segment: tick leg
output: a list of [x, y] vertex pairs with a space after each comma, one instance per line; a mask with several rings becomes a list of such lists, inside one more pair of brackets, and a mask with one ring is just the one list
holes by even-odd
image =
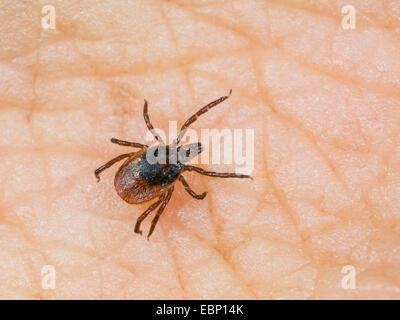
[[144, 148], [149, 146], [143, 144], [121, 140], [115, 138], [111, 138], [111, 142], [119, 145], [133, 147], [140, 148]]
[[132, 156], [135, 152], [131, 153], [129, 153], [120, 155], [117, 157], [111, 160], [94, 171], [94, 173], [97, 179], [97, 182], [101, 181], [100, 180], [99, 174], [103, 171], [110, 167], [117, 162], [120, 161], [125, 158]]
[[253, 180], [253, 179], [251, 176], [247, 175], [232, 173], [221, 173], [209, 171], [206, 171], [201, 168], [189, 165], [185, 165], [183, 169], [183, 171], [194, 171], [201, 174], [214, 177], [229, 178], [249, 178]]
[[159, 135], [155, 130], [149, 118], [148, 113], [148, 104], [146, 100], [145, 100], [143, 112], [144, 120], [150, 132], [152, 133], [156, 140], [163, 144], [165, 144], [161, 137]]
[[207, 194], [207, 192], [204, 192], [201, 194], [200, 195], [195, 193], [190, 187], [182, 175], [179, 178], [179, 179], [183, 185], [185, 190], [194, 198], [200, 200], [204, 199]]
[[219, 104], [225, 100], [231, 95], [232, 91], [231, 89], [228, 96], [226, 96], [220, 97], [220, 98], [210, 103], [203, 107], [188, 119], [186, 121], [181, 128], [178, 136], [174, 143], [177, 145], [185, 134], [187, 128], [198, 119], [199, 116], [205, 113], [215, 106]]
[[154, 203], [143, 213], [139, 216], [136, 222], [135, 229], [134, 228], [135, 233], [143, 234], [142, 233], [142, 231], [140, 229], [141, 222], [156, 208], [157, 208], [164, 199], [165, 197], [165, 192], [164, 194], [160, 196], [158, 200]]
[[148, 234], [147, 239], [149, 239], [149, 238], [153, 232], [158, 221], [160, 216], [164, 210], [170, 199], [172, 195], [174, 189], [173, 185], [168, 191], [164, 201], [163, 202], [159, 208], [156, 215], [155, 216], [152, 221], [150, 229]]

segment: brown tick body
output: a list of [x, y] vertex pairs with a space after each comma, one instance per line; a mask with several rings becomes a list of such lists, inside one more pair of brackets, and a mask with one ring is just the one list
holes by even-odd
[[[160, 216], [168, 203], [174, 190], [174, 184], [178, 179], [183, 185], [185, 190], [194, 198], [200, 200], [204, 199], [207, 193], [197, 194], [190, 188], [182, 174], [185, 171], [194, 171], [201, 174], [214, 177], [231, 178], [251, 178], [251, 176], [232, 173], [221, 173], [206, 171], [198, 167], [183, 164], [198, 154], [202, 151], [201, 143], [190, 144], [179, 146], [178, 145], [190, 124], [196, 121], [198, 117], [228, 98], [231, 93], [227, 96], [222, 97], [205, 106], [187, 120], [182, 127], [178, 136], [171, 145], [166, 146], [155, 130], [149, 119], [147, 109], [147, 101], [145, 100], [143, 113], [146, 124], [148, 128], [153, 134], [155, 138], [160, 144], [150, 148], [146, 145], [112, 138], [110, 142], [125, 146], [139, 148], [140, 151], [123, 154], [111, 160], [94, 171], [98, 182], [100, 181], [99, 174], [117, 162], [126, 159], [115, 175], [114, 184], [118, 195], [125, 201], [130, 204], [137, 204], [145, 202], [158, 197], [158, 200], [151, 205], [137, 220], [135, 227], [135, 232], [141, 234], [140, 225], [143, 220], [154, 210], [159, 207], [157, 212], [153, 220], [147, 238], [152, 234]], [[159, 161], [159, 159], [164, 159], [164, 161]]]

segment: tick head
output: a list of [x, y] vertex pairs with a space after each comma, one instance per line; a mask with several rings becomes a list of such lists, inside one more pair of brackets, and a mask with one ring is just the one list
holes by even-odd
[[203, 150], [201, 143], [193, 143], [177, 147], [172, 146], [159, 145], [151, 147], [147, 150], [146, 155], [147, 162], [150, 164], [182, 164], [188, 162], [202, 152]]
[[178, 147], [177, 150], [178, 155], [178, 159], [180, 163], [184, 163], [189, 161], [195, 157], [203, 151], [203, 149], [201, 145], [201, 143], [191, 143], [193, 144], [188, 144]]

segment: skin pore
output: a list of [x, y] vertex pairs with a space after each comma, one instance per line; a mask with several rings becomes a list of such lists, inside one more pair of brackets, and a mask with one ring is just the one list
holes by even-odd
[[[326, 299], [400, 299], [400, 93], [400, 1], [352, 1], [356, 14], [356, 29], [343, 30], [341, 8], [349, 3], [341, 1], [114, 1], [6, 1], [0, 3], [0, 184], [0, 298], [75, 299]], [[191, 198], [179, 183], [150, 240], [134, 233], [135, 219], [151, 204], [127, 205], [115, 192], [112, 180], [119, 164], [105, 171], [98, 185], [92, 171], [115, 156], [134, 150], [109, 143], [111, 137], [148, 144], [142, 113], [144, 97], [149, 103], [149, 115], [155, 127], [168, 131], [168, 120], [176, 120], [180, 126], [190, 115], [209, 102], [228, 93], [232, 87], [233, 92], [230, 98], [197, 121], [192, 128], [240, 129], [253, 128], [255, 135], [254, 182], [247, 179], [219, 179], [186, 172], [185, 179], [197, 193], [209, 192], [203, 201]], [[53, 5], [56, 10], [56, 30], [42, 30], [41, 23], [43, 5]], [[56, 273], [56, 287], [48, 289], [42, 283], [50, 265]], [[210, 165], [200, 165], [212, 171], [230, 172], [236, 165]], [[355, 270], [355, 288], [343, 286], [347, 270]], [[146, 235], [152, 216], [141, 224]]]

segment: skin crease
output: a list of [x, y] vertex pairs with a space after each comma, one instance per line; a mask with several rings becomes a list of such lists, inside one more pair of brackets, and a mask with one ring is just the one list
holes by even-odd
[[[0, 298], [23, 299], [314, 299], [400, 299], [400, 293], [400, 160], [400, 86], [399, 1], [352, 1], [357, 17], [355, 30], [344, 30], [341, 25], [343, 1], [109, 1], [9, 1], [0, 3], [0, 129]], [[168, 130], [168, 120], [177, 120], [179, 125], [205, 104], [228, 93], [232, 87], [232, 96], [196, 122], [191, 128], [243, 129], [255, 128], [255, 156], [254, 181], [210, 178], [192, 173], [185, 174], [188, 183], [197, 193], [210, 192], [203, 201], [192, 199], [177, 182], [172, 198], [149, 241], [133, 232], [136, 219], [151, 203], [129, 205], [120, 199], [113, 188], [113, 178], [117, 165], [103, 173], [98, 185], [92, 171], [117, 155], [133, 150], [109, 143], [111, 137], [145, 143], [146, 129], [142, 116], [143, 98], [148, 99], [150, 118], [155, 126]], [[40, 24], [41, 8], [48, 3], [54, 5], [57, 13], [56, 30], [43, 31]], [[342, 286], [342, 267], [352, 265], [356, 272], [356, 288], [346, 291]], [[56, 289], [42, 289], [42, 268], [49, 264], [56, 272]], [[214, 171], [233, 171], [235, 165], [200, 165]], [[141, 225], [147, 235], [152, 216]]]

